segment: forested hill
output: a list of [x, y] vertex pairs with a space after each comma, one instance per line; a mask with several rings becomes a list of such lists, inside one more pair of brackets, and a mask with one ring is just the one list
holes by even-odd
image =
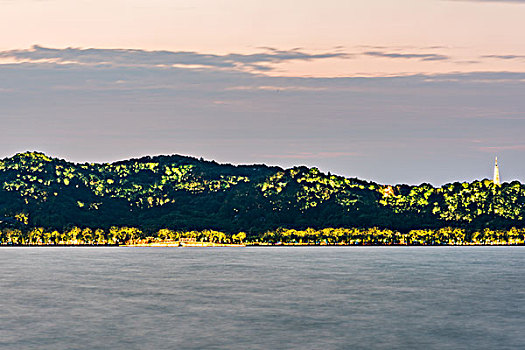
[[76, 164], [34, 152], [27, 152], [0, 161], [0, 220], [2, 224], [61, 229], [72, 227], [108, 228], [112, 226], [134, 226], [150, 232], [164, 228], [179, 230], [194, 230], [213, 229], [228, 232], [246, 231], [252, 233], [259, 233], [279, 228], [370, 227], [388, 228], [402, 231], [450, 226], [470, 229], [523, 227], [525, 212], [525, 186], [518, 182], [506, 183], [496, 187], [490, 180], [448, 184], [436, 189], [427, 183], [417, 186], [399, 185], [390, 187], [353, 178], [347, 178], [322, 173], [316, 168], [298, 167], [286, 170], [264, 165], [234, 166], [177, 155], [146, 157], [107, 164]]

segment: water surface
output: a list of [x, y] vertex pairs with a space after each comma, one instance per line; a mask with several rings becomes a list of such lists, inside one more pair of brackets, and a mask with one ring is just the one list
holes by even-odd
[[520, 349], [525, 345], [525, 247], [310, 247], [206, 248], [59, 248], [0, 248], [0, 349], [9, 349], [324, 349]]

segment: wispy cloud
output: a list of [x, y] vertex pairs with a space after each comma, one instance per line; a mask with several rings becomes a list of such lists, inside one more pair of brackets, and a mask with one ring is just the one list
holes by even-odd
[[[300, 163], [324, 167], [335, 172], [388, 182], [404, 179], [412, 181], [428, 178], [430, 170], [435, 182], [449, 181], [451, 168], [438, 166], [453, 161], [458, 177], [473, 176], [461, 172], [465, 159], [487, 156], [487, 152], [499, 153], [508, 163], [511, 155], [519, 162], [522, 135], [525, 128], [524, 101], [525, 73], [497, 72], [482, 72], [393, 76], [327, 78], [272, 76], [254, 70], [240, 69], [226, 60], [248, 62], [289, 59], [306, 50], [265, 50], [262, 54], [271, 56], [288, 52], [292, 57], [237, 58], [233, 55], [196, 55], [207, 69], [188, 69], [196, 63], [188, 58], [187, 65], [176, 55], [178, 64], [165, 65], [176, 60], [169, 53], [167, 57], [138, 50], [79, 50], [56, 50], [43, 48], [20, 53], [2, 52], [3, 57], [18, 57], [21, 63], [0, 64], [0, 146], [4, 155], [31, 148], [82, 161], [107, 161], [142, 154], [176, 153], [189, 154], [230, 162], [261, 162], [290, 166]], [[480, 150], [480, 146], [499, 146], [505, 146]], [[479, 138], [483, 143], [464, 142]], [[435, 52], [415, 49], [407, 52]], [[405, 52], [405, 50], [383, 50], [387, 52]], [[394, 169], [387, 176], [384, 169]], [[69, 61], [81, 61], [74, 64], [64, 64]], [[408, 179], [406, 173], [417, 174]]]
[[525, 150], [525, 144], [517, 144], [515, 145], [493, 146], [480, 147], [479, 149], [486, 152], [505, 151], [509, 150], [512, 151], [521, 151]]
[[[480, 57], [483, 58], [498, 59], [505, 60], [525, 60], [525, 55], [485, 55]], [[525, 0], [524, 0], [524, 4], [525, 2]]]
[[263, 52], [251, 54], [239, 54], [233, 53], [225, 55], [206, 54], [188, 51], [151, 51], [127, 49], [69, 48], [62, 49], [48, 48], [36, 45], [29, 49], [4, 51], [0, 52], [0, 58], [14, 59], [23, 62], [48, 62], [66, 64], [102, 65], [121, 66], [170, 67], [178, 66], [216, 68], [234, 68], [261, 71], [272, 70], [271, 64], [293, 61], [309, 61], [330, 58], [349, 58], [348, 54], [339, 52], [307, 53], [299, 49], [283, 50], [268, 48]]
[[386, 58], [399, 59], [416, 59], [424, 61], [438, 61], [447, 60], [451, 57], [444, 55], [440, 54], [428, 53], [396, 53], [380, 51], [365, 51], [363, 55]]

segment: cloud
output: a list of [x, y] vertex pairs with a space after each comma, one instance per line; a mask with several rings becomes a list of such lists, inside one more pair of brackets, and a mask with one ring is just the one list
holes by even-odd
[[[267, 50], [261, 53], [272, 57], [249, 57], [230, 55], [197, 55], [205, 69], [189, 69], [192, 65], [180, 64], [180, 57], [137, 50], [77, 50], [68, 51], [43, 48], [15, 54], [21, 63], [0, 64], [0, 147], [3, 156], [31, 148], [76, 161], [109, 161], [148, 154], [188, 154], [224, 162], [243, 163], [265, 162], [286, 167], [304, 163], [336, 173], [390, 183], [431, 181], [437, 183], [479, 176], [479, 165], [491, 150], [479, 150], [483, 146], [522, 144], [525, 121], [523, 92], [525, 88], [525, 73], [485, 72], [394, 76], [325, 78], [268, 76], [256, 71], [238, 69], [236, 65], [226, 65], [225, 58], [234, 62], [256, 62], [273, 59], [291, 59], [285, 55], [279, 58], [273, 57], [284, 51], [293, 58], [307, 50]], [[517, 174], [525, 174], [521, 152], [504, 149], [497, 151], [507, 164], [515, 161]], [[82, 63], [66, 64], [70, 59]], [[178, 64], [168, 65], [176, 59]]]
[[398, 59], [418, 59], [424, 61], [438, 61], [447, 60], [451, 57], [444, 55], [440, 54], [424, 53], [394, 53], [379, 51], [367, 51], [362, 54], [364, 55], [378, 57]]
[[293, 61], [307, 61], [331, 58], [349, 58], [348, 54], [340, 52], [307, 53], [299, 49], [279, 50], [267, 47], [265, 52], [250, 54], [239, 54], [233, 53], [225, 55], [206, 54], [188, 51], [151, 51], [127, 49], [69, 48], [62, 49], [48, 48], [36, 45], [29, 49], [4, 51], [0, 52], [0, 58], [14, 59], [23, 62], [45, 62], [65, 64], [104, 65], [127, 67], [135, 66], [150, 67], [174, 67], [178, 66], [229, 69], [246, 69], [256, 71], [266, 71], [272, 69], [271, 64]]
[[[523, 60], [525, 59], [525, 55], [485, 55], [480, 57], [483, 58], [500, 59], [503, 60]], [[524, 0], [524, 4], [525, 2], [525, 0]]]
[[525, 149], [525, 145], [523, 144], [516, 144], [516, 145], [496, 146], [492, 146], [480, 147], [479, 149], [486, 152], [505, 151], [524, 151]]

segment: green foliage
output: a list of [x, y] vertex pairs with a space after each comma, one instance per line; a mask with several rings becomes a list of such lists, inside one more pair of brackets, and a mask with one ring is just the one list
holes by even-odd
[[175, 231], [168, 229], [161, 229], [148, 235], [139, 229], [132, 227], [112, 227], [108, 230], [73, 227], [63, 232], [46, 230], [40, 227], [24, 231], [8, 228], [0, 229], [0, 244], [7, 245], [94, 245], [137, 244], [177, 242], [182, 239], [192, 239], [196, 242], [224, 244], [232, 244], [247, 243], [253, 245], [523, 245], [525, 241], [525, 229], [496, 230], [486, 229], [478, 231], [469, 231], [460, 228], [446, 227], [435, 230], [427, 229], [410, 230], [404, 233], [398, 231], [373, 227], [364, 229], [354, 228], [326, 228], [319, 230], [309, 228], [302, 230], [279, 228], [248, 239], [245, 232], [230, 234], [220, 231], [213, 230], [191, 231]]
[[[141, 237], [154, 237], [162, 229], [161, 236], [176, 240], [184, 232], [213, 242], [228, 239], [238, 242], [263, 237], [266, 232], [276, 232], [281, 227], [297, 230], [313, 229], [320, 230], [329, 227], [393, 230], [406, 234], [413, 231], [418, 234], [409, 240], [421, 241], [418, 229], [439, 231], [443, 227], [453, 227], [471, 232], [482, 232], [486, 229], [505, 230], [522, 227], [525, 214], [525, 186], [518, 182], [506, 183], [495, 187], [490, 180], [448, 184], [438, 188], [425, 183], [417, 186], [398, 185], [391, 188], [360, 180], [325, 174], [315, 168], [299, 167], [284, 169], [262, 165], [244, 166], [223, 165], [190, 157], [170, 156], [145, 157], [108, 164], [76, 164], [35, 152], [27, 152], [0, 161], [0, 226], [11, 230], [12, 241], [72, 242], [80, 233], [71, 229], [78, 227], [89, 242], [113, 242]], [[30, 235], [25, 234], [36, 228], [44, 228], [42, 232], [36, 230]], [[225, 232], [230, 239], [215, 232]], [[299, 236], [293, 239], [305, 240]]]

